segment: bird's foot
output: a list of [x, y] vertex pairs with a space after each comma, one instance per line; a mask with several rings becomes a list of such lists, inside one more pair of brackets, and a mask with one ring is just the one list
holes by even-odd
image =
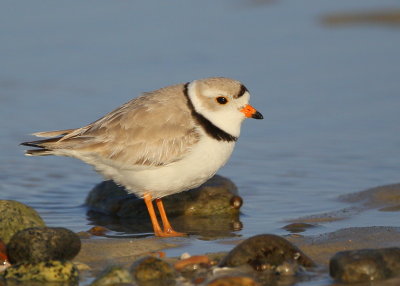
[[165, 229], [164, 231], [160, 230], [160, 231], [155, 232], [155, 235], [161, 237], [178, 237], [187, 236], [187, 234], [185, 233], [178, 232], [172, 229]]

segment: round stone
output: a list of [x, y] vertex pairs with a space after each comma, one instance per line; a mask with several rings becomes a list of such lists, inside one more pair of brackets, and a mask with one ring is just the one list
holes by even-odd
[[73, 232], [65, 228], [60, 228], [42, 227], [40, 228], [30, 228], [22, 230], [15, 234], [11, 239], [7, 247], [8, 256], [11, 263], [35, 263], [43, 261], [56, 260], [69, 260], [75, 257], [80, 252], [81, 242], [78, 236]]
[[[257, 271], [270, 271], [276, 273], [280, 268], [288, 270], [283, 266], [288, 265], [292, 265], [295, 269], [299, 266], [304, 267], [310, 267], [314, 266], [314, 262], [299, 249], [291, 243], [280, 236], [268, 234], [264, 234], [251, 237], [242, 242], [229, 252], [227, 256], [220, 262], [219, 266], [224, 267], [234, 267], [247, 264]], [[292, 272], [297, 272], [294, 268]]]
[[45, 223], [36, 211], [32, 208], [26, 205], [16, 201], [12, 200], [0, 200], [0, 211], [1, 215], [0, 224], [0, 238], [3, 242], [7, 244], [13, 235], [19, 231], [27, 228], [36, 227], [44, 227]]
[[157, 280], [161, 282], [169, 282], [165, 285], [175, 285], [175, 278], [174, 280], [176, 274], [172, 266], [168, 263], [160, 259], [150, 256], [141, 259], [137, 261], [132, 265], [131, 270], [132, 275], [138, 282], [153, 281]]

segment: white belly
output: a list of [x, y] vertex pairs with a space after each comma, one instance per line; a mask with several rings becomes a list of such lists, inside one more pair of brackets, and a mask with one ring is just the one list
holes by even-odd
[[112, 179], [117, 183], [124, 186], [128, 191], [142, 197], [144, 193], [149, 193], [154, 197], [161, 197], [190, 189], [199, 186], [214, 175], [227, 161], [232, 153], [235, 143], [233, 142], [217, 141], [205, 135], [200, 142], [196, 144], [188, 155], [181, 160], [164, 166], [154, 167], [146, 167], [127, 169], [118, 169], [114, 163], [112, 167], [99, 160], [83, 160], [94, 166], [96, 170], [108, 179]]

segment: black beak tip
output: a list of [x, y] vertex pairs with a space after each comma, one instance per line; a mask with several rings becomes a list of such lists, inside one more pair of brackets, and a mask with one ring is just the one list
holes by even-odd
[[263, 115], [259, 112], [257, 110], [252, 116], [252, 118], [257, 119], [263, 119]]

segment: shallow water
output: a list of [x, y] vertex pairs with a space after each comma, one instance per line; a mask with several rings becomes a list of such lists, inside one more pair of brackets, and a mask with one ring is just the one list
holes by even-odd
[[[199, 1], [179, 2], [145, 1], [141, 3], [129, 1], [48, 1], [37, 3], [30, 1], [3, 1], [0, 13], [0, 39], [0, 124], [2, 132], [0, 143], [0, 185], [1, 199], [14, 199], [29, 204], [39, 212], [49, 226], [64, 226], [78, 232], [90, 228], [83, 203], [87, 194], [101, 179], [92, 169], [75, 159], [54, 157], [26, 158], [17, 143], [32, 139], [28, 134], [37, 131], [75, 128], [91, 122], [140, 93], [171, 84], [211, 76], [229, 76], [243, 81], [252, 94], [252, 105], [263, 113], [264, 121], [246, 120], [241, 136], [230, 162], [218, 173], [234, 180], [244, 201], [241, 218], [243, 228], [233, 234], [245, 237], [261, 233], [286, 234], [281, 228], [288, 219], [339, 209], [346, 205], [335, 200], [339, 195], [400, 181], [400, 85], [400, 26], [372, 24], [358, 24], [339, 26], [325, 26], [322, 21], [325, 15], [338, 12], [372, 11], [399, 7], [397, 1], [382, 0], [312, 1]], [[312, 234], [336, 230], [345, 226], [399, 225], [397, 215], [372, 211], [349, 220], [335, 222], [306, 232]], [[192, 254], [230, 249], [229, 245], [222, 244], [231, 238], [208, 241], [192, 236], [182, 248], [168, 251], [173, 256], [188, 250]], [[130, 233], [114, 233], [123, 236]]]

